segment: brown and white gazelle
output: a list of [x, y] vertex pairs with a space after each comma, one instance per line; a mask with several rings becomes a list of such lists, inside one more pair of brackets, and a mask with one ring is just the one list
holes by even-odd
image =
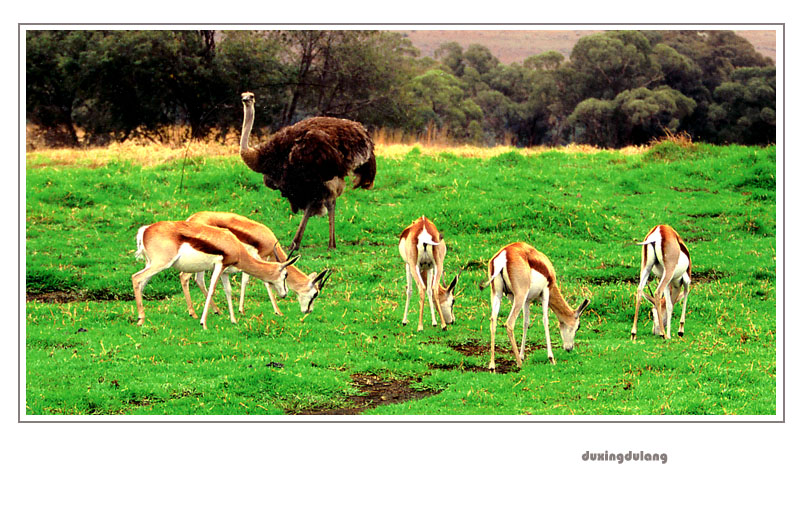
[[[662, 335], [668, 340], [671, 336], [671, 320], [674, 304], [683, 299], [682, 311], [678, 335], [683, 337], [688, 295], [691, 282], [691, 258], [684, 242], [674, 229], [667, 225], [657, 225], [649, 231], [644, 241], [638, 244], [642, 246], [642, 252], [639, 283], [636, 291], [635, 312], [631, 336], [636, 339], [638, 315], [642, 295], [653, 305], [653, 333]], [[646, 294], [644, 290], [651, 272], [661, 279], [653, 296]]]
[[[248, 250], [251, 255], [257, 256], [265, 261], [285, 262], [287, 256], [280, 246], [275, 235], [267, 226], [235, 213], [202, 211], [194, 214], [186, 220], [231, 231]], [[301, 312], [307, 314], [313, 311], [313, 304], [331, 273], [330, 269], [325, 269], [319, 273], [313, 272], [307, 275], [293, 265], [289, 265], [287, 269], [286, 286], [297, 294]], [[242, 314], [246, 287], [251, 276], [245, 271], [242, 276], [238, 311]], [[264, 281], [275, 314], [282, 315], [273, 292], [273, 287], [269, 282]], [[194, 275], [197, 283], [205, 295], [208, 295], [204, 282], [204, 272], [199, 272]], [[191, 315], [196, 317], [191, 301], [187, 295], [187, 306]], [[191, 274], [181, 272], [181, 283], [188, 282]], [[226, 274], [240, 271], [238, 267], [229, 267], [225, 270]], [[211, 306], [216, 313], [220, 313], [212, 298]]]
[[442, 329], [455, 322], [453, 310], [454, 302], [454, 290], [458, 280], [457, 275], [446, 289], [440, 284], [443, 272], [443, 263], [446, 253], [446, 245], [434, 223], [422, 216], [402, 231], [398, 248], [400, 255], [405, 263], [407, 283], [406, 292], [406, 302], [402, 324], [407, 325], [409, 305], [413, 290], [412, 282], [416, 283], [419, 294], [420, 309], [417, 330], [422, 332], [425, 295], [427, 294], [430, 306], [433, 326], [437, 326], [437, 312], [442, 324]]
[[[142, 325], [145, 317], [142, 299], [143, 288], [152, 276], [171, 267], [181, 272], [190, 273], [213, 270], [208, 294], [200, 321], [205, 330], [210, 300], [221, 274], [232, 323], [235, 322], [232, 303], [229, 279], [222, 271], [229, 266], [235, 266], [249, 274], [274, 285], [280, 297], [285, 297], [287, 292], [286, 285], [287, 267], [297, 261], [299, 255], [284, 263], [270, 263], [250, 254], [244, 245], [230, 231], [198, 223], [179, 221], [163, 221], [142, 227], [137, 231], [137, 258], [144, 256], [147, 263], [144, 269], [131, 276], [138, 312], [138, 325]], [[188, 297], [188, 279], [183, 293]]]
[[[556, 282], [556, 274], [550, 260], [543, 254], [524, 242], [515, 242], [504, 247], [488, 261], [488, 272], [489, 280], [480, 285], [480, 290], [490, 285], [491, 317], [491, 352], [489, 369], [495, 371], [495, 335], [498, 316], [503, 295], [510, 295], [513, 302], [512, 310], [505, 324], [506, 331], [516, 360], [517, 366], [521, 367], [525, 354], [525, 343], [530, 320], [530, 304], [535, 298], [542, 302], [544, 328], [549, 362], [556, 364], [552, 350], [548, 319], [548, 309], [552, 309], [557, 316], [564, 350], [571, 351], [574, 345], [574, 337], [580, 326], [580, 317], [589, 303], [589, 299], [585, 299], [577, 309], [573, 310], [564, 299]], [[519, 350], [514, 337], [514, 326], [521, 310], [524, 315], [522, 341]]]

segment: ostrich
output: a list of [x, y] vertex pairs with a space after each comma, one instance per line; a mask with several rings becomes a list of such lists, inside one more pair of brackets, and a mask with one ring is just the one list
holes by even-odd
[[244, 116], [240, 145], [240, 155], [247, 166], [254, 171], [261, 173], [266, 186], [280, 191], [289, 201], [293, 214], [302, 209], [303, 217], [289, 248], [289, 252], [299, 248], [306, 225], [311, 216], [328, 214], [329, 224], [329, 249], [335, 249], [335, 206], [337, 197], [344, 191], [344, 177], [351, 174], [354, 188], [372, 189], [376, 171], [373, 140], [361, 124], [350, 120], [327, 117], [312, 117], [280, 130], [264, 143], [254, 148], [249, 147], [249, 136], [253, 126], [255, 98], [252, 92], [244, 92], [242, 97]]

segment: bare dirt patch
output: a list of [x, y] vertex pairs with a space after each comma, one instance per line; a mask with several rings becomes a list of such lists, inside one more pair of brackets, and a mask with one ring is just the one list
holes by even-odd
[[[472, 342], [451, 346], [451, 348], [465, 356], [477, 356], [486, 362], [480, 365], [464, 364], [456, 366], [452, 365], [448, 366], [436, 366], [437, 369], [450, 370], [458, 370], [472, 372], [491, 372], [488, 368], [489, 352], [490, 350], [487, 344]], [[516, 371], [517, 369], [513, 354], [510, 350], [496, 347], [495, 352], [495, 372], [502, 374]]]
[[79, 301], [83, 301], [87, 299], [86, 295], [77, 291], [53, 291], [49, 292], [32, 293], [26, 292], [26, 302], [36, 301], [44, 303], [66, 303]]
[[297, 412], [298, 415], [357, 415], [368, 409], [374, 408], [381, 405], [399, 403], [416, 400], [435, 395], [439, 391], [425, 390], [419, 390], [411, 388], [411, 380], [386, 380], [378, 376], [362, 374], [355, 374], [350, 377], [358, 389], [367, 395], [359, 396], [353, 396], [351, 400], [352, 406], [333, 409], [313, 409]]

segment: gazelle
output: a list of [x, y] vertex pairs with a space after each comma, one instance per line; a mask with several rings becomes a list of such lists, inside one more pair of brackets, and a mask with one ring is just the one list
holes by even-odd
[[[275, 286], [279, 296], [284, 297], [287, 292], [286, 285], [287, 267], [297, 261], [299, 255], [282, 264], [266, 262], [250, 254], [245, 247], [230, 231], [193, 222], [175, 221], [163, 221], [142, 227], [137, 231], [137, 258], [144, 256], [147, 263], [144, 269], [131, 276], [138, 312], [138, 325], [142, 325], [145, 317], [142, 299], [143, 288], [152, 276], [171, 267], [181, 272], [192, 273], [213, 269], [208, 293], [201, 319], [201, 324], [206, 330], [206, 319], [211, 298], [221, 274], [232, 323], [236, 322], [234, 318], [229, 279], [222, 271], [229, 266], [234, 266], [264, 281], [268, 281]], [[185, 297], [189, 295], [187, 279], [184, 288]]]
[[[226, 229], [233, 233], [247, 249], [249, 253], [266, 261], [284, 262], [287, 257], [273, 232], [266, 226], [236, 213], [203, 211], [191, 215], [186, 221], [200, 223], [218, 228]], [[289, 290], [294, 291], [297, 295], [301, 313], [307, 314], [313, 311], [313, 304], [331, 273], [330, 269], [325, 269], [319, 273], [313, 272], [307, 275], [293, 265], [288, 265], [286, 283]], [[251, 276], [243, 271], [238, 310], [242, 314], [246, 287]], [[283, 315], [279, 308], [273, 292], [273, 286], [266, 280], [265, 284], [275, 314]], [[195, 273], [195, 280], [203, 292], [207, 295], [204, 281], [204, 272]], [[191, 315], [196, 317], [190, 298], [187, 295], [187, 306]], [[181, 273], [182, 284], [190, 279], [190, 273]], [[225, 274], [240, 271], [235, 267], [227, 267]], [[212, 298], [211, 305], [215, 312], [220, 313]]]
[[[574, 337], [580, 326], [580, 317], [589, 303], [589, 299], [585, 299], [577, 309], [573, 310], [564, 299], [557, 285], [555, 271], [549, 259], [530, 245], [523, 242], [514, 242], [502, 248], [488, 262], [488, 281], [481, 284], [480, 289], [490, 286], [491, 316], [491, 352], [489, 369], [495, 371], [495, 335], [498, 316], [503, 295], [510, 295], [513, 302], [512, 310], [505, 324], [506, 330], [517, 365], [520, 368], [525, 357], [525, 343], [530, 320], [530, 304], [535, 298], [542, 302], [544, 328], [549, 362], [556, 364], [552, 350], [548, 319], [548, 309], [552, 309], [557, 316], [564, 350], [571, 351], [574, 345]], [[519, 350], [514, 337], [514, 326], [521, 310], [524, 315], [522, 341]]]
[[[642, 295], [653, 305], [653, 333], [662, 335], [668, 340], [671, 336], [671, 320], [674, 304], [683, 299], [682, 311], [678, 335], [683, 337], [688, 295], [691, 282], [691, 258], [684, 242], [675, 230], [667, 225], [657, 225], [649, 231], [644, 241], [638, 244], [642, 246], [642, 252], [639, 283], [636, 292], [634, 321], [631, 333], [632, 340], [636, 338], [638, 316]], [[661, 279], [653, 296], [643, 293], [651, 272]]]
[[406, 228], [401, 234], [398, 250], [405, 264], [407, 281], [406, 294], [406, 302], [402, 324], [407, 325], [409, 305], [413, 291], [412, 281], [416, 283], [419, 294], [420, 309], [417, 330], [422, 332], [425, 295], [427, 294], [430, 306], [433, 326], [437, 326], [437, 312], [442, 324], [442, 329], [455, 322], [453, 311], [454, 301], [454, 290], [458, 280], [458, 274], [446, 288], [440, 284], [443, 272], [443, 263], [446, 252], [446, 245], [435, 225], [429, 220], [422, 216]]

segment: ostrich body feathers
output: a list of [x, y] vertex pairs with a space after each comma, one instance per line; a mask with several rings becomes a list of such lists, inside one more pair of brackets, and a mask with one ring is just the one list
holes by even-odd
[[263, 174], [264, 185], [278, 191], [289, 201], [293, 212], [300, 210], [308, 211], [312, 215], [323, 215], [326, 211], [326, 202], [340, 195], [344, 185], [344, 177], [351, 175], [354, 187], [368, 189], [372, 187], [376, 173], [376, 166], [373, 141], [361, 123], [343, 119], [326, 117], [313, 117], [284, 128], [275, 133], [268, 141], [256, 147], [241, 151], [242, 160], [253, 170]]

